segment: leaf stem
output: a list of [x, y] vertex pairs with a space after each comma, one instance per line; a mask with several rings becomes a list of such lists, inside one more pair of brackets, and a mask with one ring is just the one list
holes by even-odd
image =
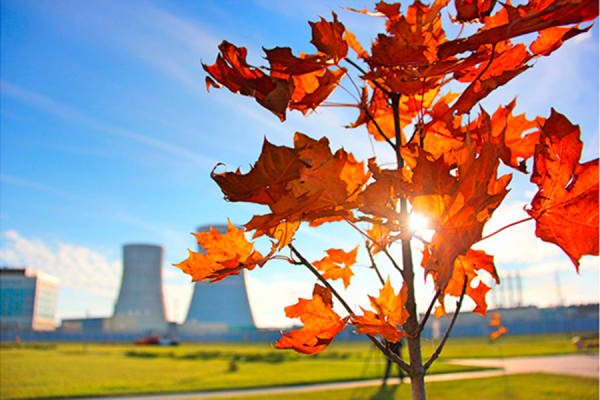
[[475, 243], [480, 242], [493, 236], [501, 232], [506, 229], [511, 227], [534, 219], [533, 217], [530, 217], [517, 221], [505, 226], [498, 230], [484, 237], [483, 237]]

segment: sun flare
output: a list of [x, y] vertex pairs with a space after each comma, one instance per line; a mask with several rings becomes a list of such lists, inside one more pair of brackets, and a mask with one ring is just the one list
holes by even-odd
[[412, 213], [410, 216], [410, 229], [414, 231], [421, 231], [425, 230], [429, 228], [428, 226], [429, 222], [427, 218], [418, 214]]

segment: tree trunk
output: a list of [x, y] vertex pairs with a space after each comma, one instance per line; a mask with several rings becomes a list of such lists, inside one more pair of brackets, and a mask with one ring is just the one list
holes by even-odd
[[413, 400], [426, 400], [426, 395], [424, 381], [425, 372], [423, 366], [421, 351], [420, 334], [415, 338], [407, 338], [411, 366], [413, 366], [413, 371], [411, 375], [410, 374], [412, 395]]

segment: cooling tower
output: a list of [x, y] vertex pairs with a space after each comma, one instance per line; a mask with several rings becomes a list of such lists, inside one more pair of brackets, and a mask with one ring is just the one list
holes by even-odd
[[120, 291], [114, 311], [114, 319], [119, 320], [133, 320], [137, 322], [128, 326], [134, 326], [133, 330], [139, 331], [152, 330], [164, 330], [166, 325], [165, 312], [162, 284], [162, 272], [163, 250], [161, 246], [138, 244], [132, 244], [123, 246], [123, 273]]
[[[255, 325], [247, 294], [245, 275], [245, 270], [239, 275], [234, 275], [216, 283], [196, 282], [187, 317], [185, 323], [189, 327], [195, 326], [204, 331], [211, 327], [215, 330], [236, 330], [255, 329]], [[214, 226], [221, 234], [226, 232], [228, 226]], [[198, 232], [207, 232], [211, 230], [209, 226], [198, 227]]]

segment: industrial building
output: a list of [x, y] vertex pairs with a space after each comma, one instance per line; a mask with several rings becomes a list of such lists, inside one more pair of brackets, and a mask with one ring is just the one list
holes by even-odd
[[[194, 283], [194, 290], [185, 322], [181, 325], [167, 322], [162, 283], [162, 269], [164, 250], [161, 246], [145, 244], [131, 244], [123, 246], [123, 270], [122, 281], [112, 317], [102, 318], [80, 318], [63, 320], [61, 331], [69, 333], [129, 333], [148, 334], [175, 333], [185, 335], [220, 334], [228, 332], [239, 332], [256, 330], [246, 288], [245, 271], [239, 275], [231, 276], [224, 280], [216, 283], [198, 282]], [[214, 226], [219, 232], [225, 233], [228, 226]], [[210, 226], [199, 227], [197, 232], [209, 232]]]
[[55, 317], [56, 313], [59, 279], [48, 274], [29, 268], [1, 268], [0, 273], [0, 330], [5, 331], [51, 331], [55, 329]]
[[[248, 298], [246, 282], [246, 270], [238, 275], [229, 276], [224, 280], [215, 283], [201, 282], [196, 282], [185, 322], [179, 329], [182, 333], [214, 333], [230, 331], [249, 330], [256, 329], [254, 320]], [[212, 227], [221, 233], [227, 232], [227, 226], [220, 225]], [[196, 232], [210, 232], [210, 226], [200, 226]], [[200, 253], [205, 251], [199, 247]]]
[[84, 318], [66, 319], [62, 321], [61, 331], [72, 333], [155, 333], [165, 333], [172, 330], [172, 324], [166, 321], [166, 317], [162, 281], [162, 269], [164, 250], [161, 246], [146, 244], [129, 244], [123, 246], [123, 271], [120, 289], [112, 317], [96, 318]]
[[164, 250], [161, 246], [142, 244], [131, 244], [123, 246], [123, 272], [120, 290], [114, 310], [114, 314], [109, 329], [113, 331], [136, 332], [153, 331], [162, 332], [167, 329], [162, 281], [162, 269]]

